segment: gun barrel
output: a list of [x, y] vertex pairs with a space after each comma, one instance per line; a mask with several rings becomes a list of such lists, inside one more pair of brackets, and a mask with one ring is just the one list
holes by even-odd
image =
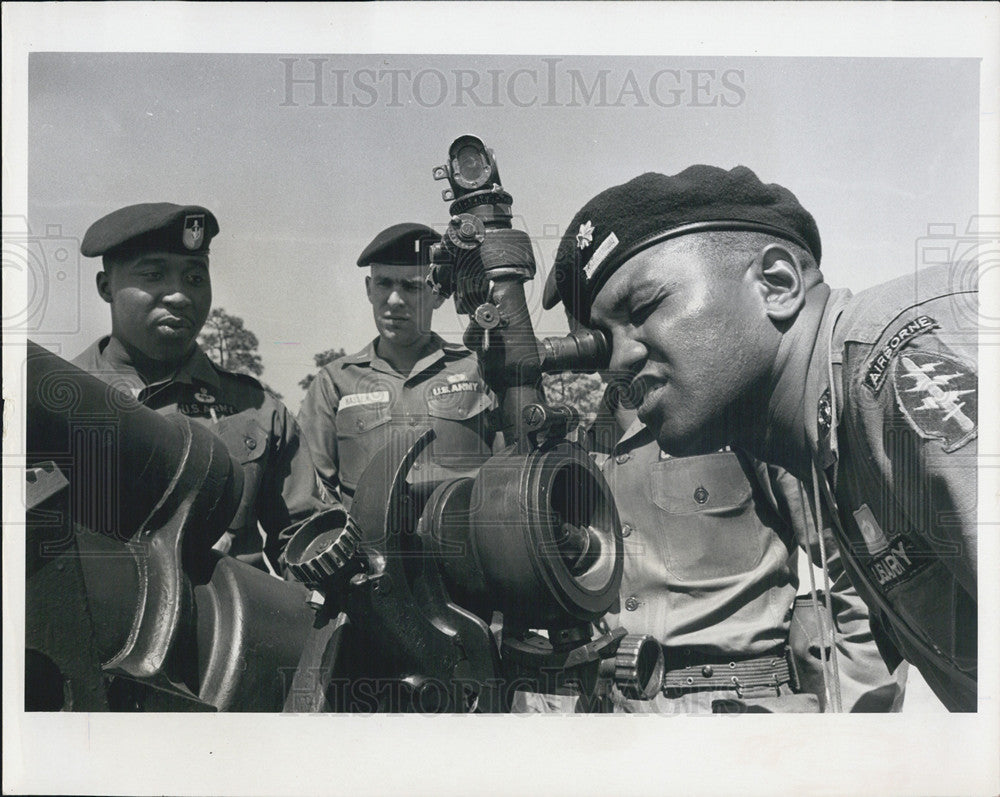
[[[74, 522], [98, 532], [129, 540], [166, 498], [184, 500], [184, 493], [199, 492], [198, 503], [205, 508], [203, 528], [208, 547], [225, 531], [238, 506], [242, 490], [242, 471], [216, 436], [179, 415], [166, 417], [144, 406], [125, 393], [74, 366], [28, 340], [26, 393], [27, 425], [27, 466], [51, 459], [67, 474], [71, 489], [71, 510]], [[211, 463], [196, 474], [186, 467], [195, 451]]]

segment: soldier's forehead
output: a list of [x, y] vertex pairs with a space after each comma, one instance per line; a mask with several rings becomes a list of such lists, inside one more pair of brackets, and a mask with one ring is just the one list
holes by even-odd
[[382, 280], [405, 281], [417, 281], [422, 280], [426, 271], [426, 267], [421, 265], [408, 265], [402, 266], [378, 264], [372, 264], [371, 269], [372, 276]]
[[128, 264], [132, 266], [155, 264], [164, 264], [171, 263], [186, 266], [198, 266], [207, 268], [209, 264], [209, 259], [207, 255], [189, 254], [182, 254], [160, 251], [150, 251], [137, 254]]

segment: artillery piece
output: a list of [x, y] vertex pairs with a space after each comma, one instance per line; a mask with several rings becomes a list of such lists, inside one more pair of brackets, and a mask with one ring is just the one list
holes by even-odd
[[659, 689], [663, 653], [654, 639], [606, 628], [594, 639], [594, 624], [617, 603], [622, 571], [622, 530], [610, 491], [585, 449], [566, 439], [577, 420], [572, 408], [547, 404], [540, 388], [542, 372], [606, 365], [608, 347], [600, 334], [581, 330], [564, 338], [535, 339], [523, 285], [536, 274], [531, 240], [511, 226], [511, 196], [503, 190], [493, 154], [475, 137], [463, 136], [451, 145], [448, 164], [434, 169], [435, 179], [449, 179], [452, 219], [434, 253], [430, 280], [471, 319], [464, 340], [476, 353], [499, 404], [495, 424], [506, 445], [472, 477], [450, 479], [417, 491], [405, 479], [414, 460], [433, 438], [432, 429], [401, 431], [375, 456], [360, 480], [350, 514], [335, 508], [312, 517], [290, 539], [283, 558], [291, 580], [283, 581], [211, 550], [239, 504], [241, 470], [211, 433], [178, 416], [165, 418], [30, 343], [28, 359], [28, 415], [26, 708], [295, 711], [507, 711], [516, 690], [575, 693], [581, 710], [600, 711], [612, 682], [632, 697], [651, 697]]

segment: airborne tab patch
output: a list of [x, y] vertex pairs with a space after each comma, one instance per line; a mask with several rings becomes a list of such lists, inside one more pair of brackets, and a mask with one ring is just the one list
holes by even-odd
[[976, 437], [978, 417], [977, 375], [966, 365], [949, 355], [938, 352], [915, 351], [900, 356], [893, 376], [897, 404], [911, 426], [922, 438], [939, 439], [945, 452], [951, 453]]
[[910, 321], [892, 335], [883, 346], [876, 350], [869, 361], [868, 369], [865, 375], [864, 384], [877, 395], [884, 383], [889, 368], [896, 354], [908, 341], [937, 327], [937, 322], [929, 316], [922, 315]]

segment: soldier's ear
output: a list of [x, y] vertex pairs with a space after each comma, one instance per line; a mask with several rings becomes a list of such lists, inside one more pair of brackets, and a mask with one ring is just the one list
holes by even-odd
[[763, 302], [764, 310], [771, 320], [781, 322], [793, 320], [804, 305], [807, 285], [803, 277], [803, 265], [797, 256], [788, 248], [778, 243], [765, 246], [759, 253], [752, 267], [752, 277]]
[[96, 274], [96, 284], [98, 292], [102, 299], [109, 304], [112, 303], [112, 293], [110, 283], [110, 274], [106, 271], [102, 270]]
[[433, 298], [433, 309], [439, 309], [445, 301], [445, 297], [437, 290], [432, 290]]
[[371, 284], [372, 278], [370, 274], [365, 276], [365, 283], [366, 293], [368, 298], [370, 302], [372, 301]]

